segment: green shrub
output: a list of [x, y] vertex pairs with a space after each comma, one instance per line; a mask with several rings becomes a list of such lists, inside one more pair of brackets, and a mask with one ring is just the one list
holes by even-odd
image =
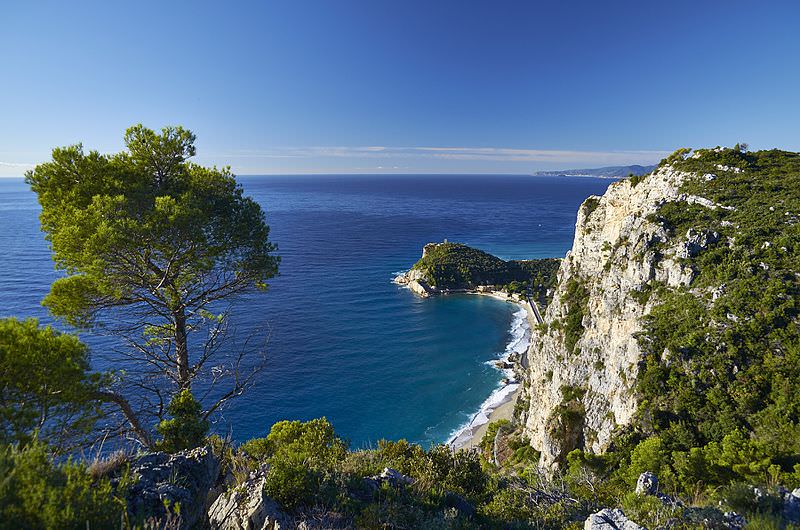
[[335, 469], [345, 460], [347, 444], [335, 434], [332, 426], [324, 417], [306, 422], [294, 421], [282, 421], [275, 424], [266, 438], [251, 440], [242, 445], [240, 450], [256, 462], [269, 464], [265, 487], [266, 492], [288, 509], [292, 509], [315, 502], [319, 496], [327, 500], [336, 495], [336, 489], [332, 479]]
[[80, 443], [92, 429], [101, 412], [94, 394], [101, 382], [101, 375], [90, 373], [88, 349], [76, 336], [59, 332], [49, 326], [41, 327], [36, 319], [21, 320], [0, 318], [0, 443], [26, 443], [35, 437], [50, 444], [54, 450]]
[[93, 479], [84, 464], [69, 461], [59, 464], [55, 464], [46, 446], [35, 441], [24, 447], [0, 445], [0, 529], [40, 528], [65, 529], [106, 528], [117, 528], [123, 519], [125, 507], [124, 496], [125, 478], [114, 488], [108, 478]]
[[750, 515], [747, 519], [747, 530], [797, 530], [800, 526], [793, 524], [787, 524], [785, 520], [778, 514], [769, 514], [758, 513]]
[[655, 473], [663, 483], [668, 472], [668, 456], [666, 451], [660, 438], [656, 437], [651, 437], [639, 443], [633, 450], [630, 457], [630, 463], [627, 470], [627, 481], [630, 486], [635, 486], [641, 473], [648, 471]]
[[160, 449], [169, 452], [174, 452], [197, 447], [203, 444], [209, 428], [209, 421], [204, 418], [201, 404], [195, 399], [190, 390], [184, 389], [173, 397], [167, 409], [172, 418], [160, 422], [157, 428], [158, 432], [163, 437], [159, 444]]
[[407, 475], [418, 476], [420, 472], [419, 465], [425, 458], [425, 451], [418, 445], [409, 443], [407, 440], [402, 439], [397, 441], [380, 440], [378, 443], [378, 449], [376, 453], [377, 458], [388, 467], [393, 468]]
[[478, 446], [484, 451], [487, 455], [492, 449], [497, 432], [502, 428], [505, 428], [510, 425], [510, 421], [506, 419], [490, 422]]
[[483, 514], [491, 518], [510, 524], [517, 522], [525, 522], [535, 519], [538, 514], [536, 506], [532, 501], [528, 492], [521, 489], [516, 489], [507, 488], [499, 490], [483, 509]]
[[781, 495], [768, 491], [763, 488], [757, 488], [749, 484], [740, 482], [736, 482], [717, 490], [716, 495], [723, 506], [738, 513], [751, 515], [754, 514], [779, 514], [782, 508], [783, 502]]
[[634, 175], [632, 172], [628, 177], [629, 182], [631, 183], [631, 187], [635, 187], [640, 183], [643, 181], [646, 176], [647, 175]]
[[584, 201], [583, 206], [585, 218], [588, 218], [596, 209], [599, 205], [600, 199], [594, 196], [591, 196]]
[[668, 527], [673, 527], [677, 521], [682, 520], [683, 508], [670, 504], [666, 504], [660, 499], [654, 496], [640, 495], [633, 492], [628, 492], [621, 500], [621, 507], [628, 518], [647, 528], [664, 528], [669, 523], [673, 523]]
[[512, 454], [504, 464], [513, 466], [520, 465], [535, 465], [540, 461], [541, 453], [530, 445], [530, 441], [525, 438], [518, 438], [516, 441], [512, 439], [509, 444], [513, 450]]
[[436, 486], [433, 487], [443, 493], [447, 491], [462, 495], [471, 500], [477, 500], [486, 485], [487, 476], [482, 467], [477, 451], [465, 450], [452, 451], [448, 446], [440, 445], [431, 448], [427, 453], [428, 464], [424, 474], [421, 478]]
[[565, 346], [568, 352], [575, 353], [577, 343], [584, 332], [583, 319], [588, 311], [588, 302], [589, 294], [588, 290], [584, 284], [573, 277], [568, 280], [564, 288], [564, 293], [562, 297], [562, 303], [566, 305], [567, 311], [564, 324], [564, 340]]

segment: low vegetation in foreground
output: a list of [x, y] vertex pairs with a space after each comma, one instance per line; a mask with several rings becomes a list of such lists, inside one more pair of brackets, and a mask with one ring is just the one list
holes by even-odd
[[[629, 462], [622, 462], [609, 478], [590, 473], [583, 458], [571, 458], [567, 468], [550, 476], [535, 466], [538, 456], [525, 441], [512, 434], [505, 440], [501, 464], [495, 464], [495, 424], [478, 449], [453, 451], [445, 445], [426, 449], [404, 441], [380, 441], [374, 449], [351, 450], [324, 418], [306, 422], [286, 421], [275, 424], [268, 435], [234, 447], [215, 436], [206, 440], [221, 461], [220, 475], [225, 491], [250, 492], [257, 480], [263, 480], [263, 493], [278, 503], [271, 515], [295, 522], [307, 521], [307, 528], [583, 528], [587, 516], [606, 506], [621, 506], [630, 518], [649, 527], [690, 528], [728, 528], [723, 511], [732, 510], [768, 524], [760, 528], [783, 528], [778, 525], [781, 499], [767, 490], [758, 496], [751, 487], [735, 484], [718, 489], [703, 499], [706, 508], [688, 507], [693, 499], [683, 498], [685, 505], [634, 492], [638, 474], [649, 469], [654, 453], [637, 452]], [[117, 454], [91, 462], [55, 462], [44, 444], [36, 442], [21, 446], [4, 446], [0, 455], [0, 469], [5, 477], [0, 486], [0, 528], [172, 528], [180, 526], [180, 515], [188, 506], [166, 505], [162, 517], [138, 517], [125, 511], [130, 502], [131, 464], [138, 456]], [[159, 486], [165, 489], [188, 479], [175, 475]]]

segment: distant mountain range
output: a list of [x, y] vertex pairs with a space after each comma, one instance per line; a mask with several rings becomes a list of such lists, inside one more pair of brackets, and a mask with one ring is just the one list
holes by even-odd
[[613, 166], [597, 168], [583, 169], [570, 169], [562, 170], [540, 171], [533, 174], [537, 176], [588, 176], [604, 178], [621, 178], [626, 177], [632, 173], [635, 175], [643, 175], [652, 172], [656, 167], [656, 165], [650, 165], [646, 166], [638, 165], [631, 165], [627, 166]]

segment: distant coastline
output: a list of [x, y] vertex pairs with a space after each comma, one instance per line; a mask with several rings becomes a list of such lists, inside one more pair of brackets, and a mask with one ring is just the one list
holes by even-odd
[[547, 171], [541, 171], [534, 173], [534, 176], [559, 176], [582, 177], [591, 177], [609, 179], [614, 179], [625, 178], [632, 174], [638, 176], [644, 175], [653, 171], [657, 167], [654, 165], [629, 165], [627, 166], [610, 166], [597, 168], [581, 169], [571, 169]]

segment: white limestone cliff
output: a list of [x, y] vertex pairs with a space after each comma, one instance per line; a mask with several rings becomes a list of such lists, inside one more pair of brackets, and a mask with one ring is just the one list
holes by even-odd
[[[692, 175], [663, 166], [644, 178], [613, 183], [602, 197], [589, 197], [578, 211], [574, 243], [560, 267], [555, 295], [544, 316], [544, 323], [534, 335], [524, 363], [528, 377], [526, 395], [530, 408], [523, 416], [525, 434], [541, 455], [541, 464], [549, 468], [577, 446], [598, 454], [609, 448], [615, 426], [628, 424], [634, 420], [637, 402], [633, 391], [642, 354], [635, 334], [642, 330], [642, 317], [649, 312], [654, 301], [647, 293], [655, 281], [673, 287], [690, 284], [695, 274], [687, 259], [713, 239], [717, 234], [680, 234], [669, 238], [665, 229], [647, 217], [666, 201], [703, 202], [679, 192], [680, 185]], [[583, 297], [583, 331], [571, 352], [566, 344], [564, 324], [571, 308], [567, 293], [570, 285], [579, 285], [588, 296]]]

